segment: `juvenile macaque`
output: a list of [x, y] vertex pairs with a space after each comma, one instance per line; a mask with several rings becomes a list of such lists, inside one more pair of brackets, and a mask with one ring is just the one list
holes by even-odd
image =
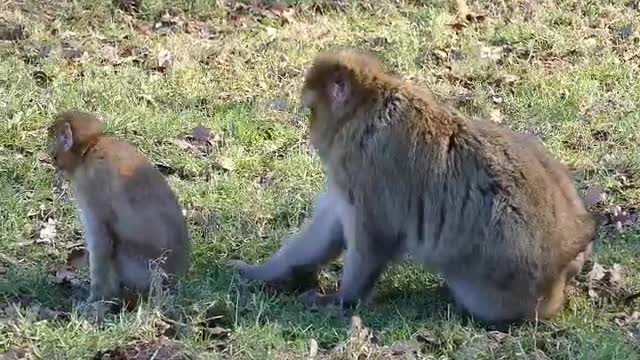
[[76, 204], [79, 209], [89, 255], [90, 293], [87, 303], [120, 298], [123, 285], [135, 293], [144, 294], [149, 290], [153, 265], [158, 265], [169, 277], [169, 285], [189, 267], [190, 246], [186, 224], [176, 197], [159, 171], [133, 146], [125, 142], [104, 135], [100, 121], [93, 114], [77, 111], [68, 111], [60, 114], [49, 128], [50, 149], [55, 160], [55, 165], [70, 181], [74, 192]]
[[327, 175], [327, 189], [319, 196], [311, 220], [275, 254], [262, 265], [250, 265], [238, 260], [231, 263], [247, 278], [265, 281], [289, 279], [298, 270], [312, 271], [339, 255], [345, 247], [344, 266], [338, 293], [323, 295], [311, 290], [304, 295], [306, 305], [353, 304], [365, 299], [386, 267], [407, 255], [443, 276], [457, 304], [480, 320], [496, 324], [534, 318], [550, 318], [563, 307], [565, 284], [579, 271], [590, 252], [596, 229], [595, 221], [585, 208], [564, 166], [550, 156], [537, 140], [520, 135], [489, 121], [474, 121], [435, 100], [431, 93], [390, 75], [374, 57], [352, 51], [340, 51], [321, 54], [307, 73], [302, 92], [303, 102], [311, 108], [310, 138], [321, 159]]

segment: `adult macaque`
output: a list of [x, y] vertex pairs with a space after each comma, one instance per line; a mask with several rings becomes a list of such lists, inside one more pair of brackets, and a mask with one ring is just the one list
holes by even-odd
[[186, 223], [176, 197], [159, 171], [133, 146], [125, 142], [104, 135], [100, 121], [93, 114], [77, 111], [67, 111], [59, 114], [49, 129], [50, 147], [57, 167], [71, 182], [83, 226], [89, 257], [91, 287], [87, 303], [120, 298], [122, 285], [137, 293], [146, 293], [150, 286], [152, 261], [158, 261], [159, 266], [170, 278], [170, 284], [189, 267], [190, 245]]
[[353, 304], [365, 298], [388, 265], [407, 254], [443, 276], [457, 303], [478, 319], [495, 324], [530, 318], [550, 318], [563, 307], [565, 284], [579, 271], [590, 252], [597, 224], [586, 210], [564, 167], [547, 153], [541, 144], [488, 121], [473, 121], [435, 100], [431, 93], [393, 76], [373, 57], [353, 51], [321, 53], [307, 73], [302, 92], [303, 101], [311, 110], [310, 137], [326, 170], [328, 188], [319, 198], [310, 222], [263, 265], [251, 265], [236, 260], [232, 263], [245, 277], [265, 281], [287, 279], [298, 269], [313, 270], [340, 254], [346, 244], [344, 267], [339, 290], [334, 294], [322, 295], [312, 290], [304, 295], [307, 305]]

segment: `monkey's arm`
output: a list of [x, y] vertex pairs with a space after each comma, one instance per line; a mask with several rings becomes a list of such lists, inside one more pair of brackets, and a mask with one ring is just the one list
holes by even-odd
[[87, 301], [88, 303], [104, 299], [111, 299], [119, 296], [120, 287], [120, 283], [116, 267], [114, 261], [114, 241], [108, 229], [108, 224], [95, 218], [86, 212], [81, 215], [85, 226], [85, 235], [89, 257], [90, 279], [91, 283], [90, 288], [90, 295]]
[[253, 280], [266, 281], [276, 281], [289, 279], [297, 272], [314, 272], [321, 266], [340, 254], [344, 247], [344, 238], [342, 226], [337, 209], [340, 205], [337, 201], [341, 201], [327, 191], [320, 194], [314, 208], [312, 217], [298, 233], [287, 239], [281, 248], [274, 255], [261, 265], [251, 265], [239, 260], [230, 261], [230, 265], [235, 268], [245, 277]]
[[[354, 218], [352, 224], [344, 226], [353, 226], [353, 231], [345, 231], [348, 243], [341, 280], [341, 284], [338, 292], [334, 294], [322, 295], [312, 290], [304, 294], [303, 302], [308, 306], [321, 306], [332, 305], [353, 306], [368, 296], [380, 276], [388, 264], [394, 258], [393, 253], [388, 253], [386, 244], [393, 243], [394, 239], [386, 237], [385, 231], [380, 231], [375, 227], [370, 225], [370, 219]], [[393, 252], [396, 248], [388, 248]]]

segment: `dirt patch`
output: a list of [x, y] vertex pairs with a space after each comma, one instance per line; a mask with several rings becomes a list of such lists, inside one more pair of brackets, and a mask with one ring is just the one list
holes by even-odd
[[94, 356], [94, 360], [145, 360], [156, 359], [181, 360], [194, 359], [184, 350], [184, 346], [180, 343], [164, 337], [162, 337], [154, 341], [138, 341], [125, 346], [115, 348], [115, 349], [99, 352]]

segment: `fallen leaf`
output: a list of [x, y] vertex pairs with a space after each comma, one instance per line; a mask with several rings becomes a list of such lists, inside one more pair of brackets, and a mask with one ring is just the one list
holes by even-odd
[[0, 14], [0, 40], [7, 41], [20, 41], [24, 39], [29, 36], [24, 25], [18, 21], [2, 16], [5, 14]]
[[263, 172], [260, 176], [255, 182], [254, 184], [256, 188], [266, 188], [271, 187], [274, 183], [275, 178], [272, 172]]
[[26, 349], [12, 348], [4, 352], [0, 353], [0, 360], [21, 360], [32, 359], [31, 355], [30, 354]]
[[121, 49], [119, 55], [122, 59], [122, 62], [131, 62], [135, 64], [140, 64], [146, 61], [150, 52], [149, 48], [143, 47], [126, 47]]
[[596, 130], [591, 133], [593, 139], [597, 141], [605, 142], [609, 140], [610, 136], [610, 132], [606, 130]]
[[200, 39], [211, 39], [214, 35], [215, 31], [212, 31], [212, 26], [208, 22], [202, 21], [198, 21], [192, 20], [194, 21], [189, 21], [186, 25], [186, 30], [185, 28], [186, 33], [191, 34], [197, 35]]
[[55, 274], [51, 282], [56, 285], [65, 286], [76, 287], [81, 286], [82, 282], [77, 276], [75, 269], [74, 269], [66, 265], [55, 271]]
[[118, 50], [116, 47], [109, 45], [105, 45], [100, 48], [99, 53], [99, 58], [103, 61], [111, 65], [118, 65], [122, 63], [123, 59], [119, 55]]
[[77, 63], [83, 63], [87, 61], [89, 56], [87, 52], [80, 47], [80, 45], [74, 42], [67, 41], [62, 43], [62, 54], [63, 58], [69, 61]]
[[46, 307], [38, 307], [37, 312], [36, 319], [39, 321], [48, 321], [65, 320], [69, 318], [69, 313], [67, 312], [56, 310]]
[[630, 38], [633, 34], [635, 29], [634, 28], [632, 24], [626, 24], [617, 31], [615, 37], [615, 41], [619, 43]]
[[134, 15], [134, 14], [138, 14], [140, 11], [142, 0], [114, 0], [114, 2], [119, 9], [127, 13]]
[[48, 58], [51, 52], [51, 47], [47, 45], [35, 44], [36, 45], [27, 46], [23, 48], [22, 52], [21, 57], [25, 63], [32, 65], [36, 65], [40, 63], [44, 59]]
[[35, 243], [41, 243], [52, 244], [55, 240], [57, 236], [57, 231], [56, 227], [58, 222], [52, 218], [48, 218], [46, 224], [45, 222], [39, 232], [39, 236]]
[[550, 359], [543, 351], [539, 349], [535, 349], [532, 353], [527, 354], [525, 358], [527, 360], [546, 360]]
[[144, 341], [140, 340], [125, 346], [120, 346], [110, 350], [98, 352], [93, 358], [95, 360], [147, 360], [159, 359], [186, 360], [192, 358], [186, 351], [181, 343], [163, 336], [158, 339], [151, 341]]
[[517, 82], [519, 79], [519, 77], [515, 75], [508, 74], [504, 74], [500, 76], [499, 81], [502, 84], [511, 84]]
[[640, 347], [640, 311], [635, 311], [630, 314], [626, 313], [619, 314], [614, 317], [613, 321], [624, 329], [627, 336], [639, 349]]
[[31, 75], [37, 85], [41, 87], [44, 87], [48, 85], [52, 82], [52, 78], [43, 71], [41, 70], [35, 70], [37, 71], [33, 71]]
[[465, 0], [456, 0], [457, 14], [456, 13], [457, 22], [449, 25], [457, 31], [461, 31], [469, 23], [475, 22], [478, 23], [483, 22], [487, 19], [487, 15], [475, 13], [470, 10]]
[[88, 253], [84, 246], [79, 246], [72, 249], [67, 256], [67, 262], [66, 262], [68, 266], [74, 269], [83, 269], [88, 267]]
[[494, 122], [499, 124], [503, 122], [503, 117], [501, 111], [498, 109], [494, 109], [490, 111], [489, 116], [490, 120]]
[[615, 264], [610, 268], [606, 268], [599, 264], [594, 262], [592, 269], [587, 275], [588, 287], [588, 294], [592, 300], [597, 300], [613, 298], [615, 301], [622, 295], [626, 293], [624, 286], [623, 269], [621, 265]]
[[309, 357], [311, 358], [315, 358], [318, 354], [318, 349], [319, 349], [317, 341], [315, 339], [311, 339], [310, 341], [309, 348]]
[[289, 23], [293, 23], [295, 20], [295, 16], [296, 12], [295, 8], [291, 7], [289, 7], [285, 4], [281, 3], [277, 3], [273, 5], [272, 5], [270, 9], [269, 9], [273, 14]]
[[158, 57], [158, 68], [163, 72], [164, 72], [170, 69], [173, 65], [175, 58], [175, 57], [172, 53], [165, 49], [164, 49], [159, 52]]
[[154, 164], [159, 171], [164, 175], [166, 176], [174, 174], [177, 171], [169, 165], [161, 162], [155, 162]]
[[19, 265], [19, 261], [8, 254], [0, 253], [0, 263], [3, 263], [8, 265], [15, 266]]
[[180, 135], [179, 138], [172, 140], [172, 142], [183, 150], [193, 151], [207, 155], [212, 153], [225, 143], [222, 134], [213, 132], [208, 128], [199, 124], [189, 132], [185, 134]]
[[501, 59], [503, 55], [505, 49], [501, 46], [482, 46], [480, 49], [480, 58], [492, 61], [497, 61]]
[[228, 171], [233, 171], [235, 168], [235, 166], [232, 158], [224, 157], [221, 156], [216, 159], [216, 165], [222, 169]]
[[604, 202], [606, 199], [606, 192], [605, 194], [604, 189], [601, 185], [597, 184], [590, 187], [584, 197], [584, 202], [586, 207], [588, 208], [600, 203]]
[[457, 32], [461, 32], [461, 31], [468, 26], [464, 23], [460, 22], [457, 22], [448, 24], [447, 25]]
[[640, 225], [640, 212], [637, 207], [633, 206], [625, 207], [618, 205], [606, 210], [603, 214], [604, 220], [602, 224], [604, 226], [614, 226], [618, 231], [622, 231], [627, 227], [634, 227]]
[[227, 304], [221, 301], [216, 301], [209, 305], [208, 305], [204, 312], [204, 320], [199, 324], [202, 329], [202, 337], [205, 339], [218, 339], [225, 338], [232, 332], [227, 327], [233, 324], [233, 312]]
[[201, 207], [197, 207], [189, 210], [184, 210], [184, 215], [188, 220], [196, 225], [204, 228], [211, 231], [218, 229], [222, 221], [221, 216], [217, 211], [208, 209]]
[[163, 35], [170, 34], [178, 32], [184, 23], [179, 17], [171, 15], [167, 13], [162, 15], [158, 21], [154, 24], [154, 28], [155, 32]]
[[443, 341], [436, 336], [431, 332], [427, 330], [423, 329], [418, 332], [415, 336], [416, 340], [421, 343], [425, 345], [428, 350], [432, 351], [436, 350], [444, 345]]

